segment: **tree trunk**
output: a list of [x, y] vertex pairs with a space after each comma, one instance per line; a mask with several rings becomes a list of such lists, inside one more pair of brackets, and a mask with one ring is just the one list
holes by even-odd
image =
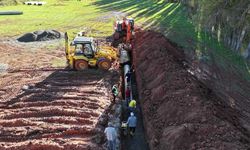
[[237, 42], [236, 51], [240, 51], [238, 50], [240, 49], [245, 35], [246, 31], [246, 26], [244, 26], [241, 33], [239, 37], [239, 40]]
[[246, 50], [245, 49], [246, 55], [245, 57], [248, 59], [250, 59], [250, 41]]

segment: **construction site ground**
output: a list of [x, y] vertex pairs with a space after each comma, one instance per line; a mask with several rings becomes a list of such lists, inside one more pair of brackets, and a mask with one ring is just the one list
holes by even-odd
[[118, 82], [119, 76], [116, 68], [106, 72], [95, 68], [82, 72], [70, 71], [64, 68], [65, 66], [64, 49], [62, 45], [62, 41], [58, 40], [25, 44], [18, 43], [11, 39], [0, 41], [1, 64], [0, 95], [0, 149], [21, 150], [37, 149], [41, 150], [70, 149], [104, 149], [104, 142], [105, 138], [103, 134], [104, 127], [106, 126], [111, 105], [110, 96], [110, 89], [113, 84]]
[[[5, 39], [0, 42], [1, 63], [0, 96], [0, 150], [11, 149], [22, 150], [37, 149], [41, 150], [68, 149], [105, 149], [105, 139], [103, 131], [107, 124], [111, 108], [110, 95], [110, 88], [114, 83], [118, 83], [119, 75], [117, 68], [113, 68], [107, 72], [93, 68], [83, 72], [70, 71], [66, 69], [64, 54], [63, 41], [59, 40], [21, 44], [12, 39]], [[188, 72], [186, 67], [176, 58], [178, 50], [162, 34], [151, 31], [141, 31], [136, 32], [133, 57], [137, 83], [139, 99], [143, 118], [139, 118], [139, 123], [144, 123], [145, 135], [150, 149], [154, 150], [221, 149], [231, 150], [240, 149], [250, 149], [248, 132], [244, 129], [239, 121], [240, 113], [227, 105], [209, 89]], [[126, 145], [130, 145], [131, 149], [135, 146], [147, 147], [145, 142], [128, 139], [121, 148], [126, 149]], [[134, 138], [144, 134], [143, 128], [139, 127]]]

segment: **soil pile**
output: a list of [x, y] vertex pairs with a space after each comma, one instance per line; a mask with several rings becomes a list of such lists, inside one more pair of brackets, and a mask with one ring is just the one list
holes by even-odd
[[42, 41], [47, 41], [61, 38], [62, 37], [60, 32], [59, 32], [55, 30], [43, 30], [39, 31], [36, 31], [31, 33], [27, 33], [17, 39], [20, 42], [27, 42]]
[[138, 89], [142, 109], [144, 117], [144, 122], [147, 136], [149, 143], [150, 149], [155, 150], [167, 150], [208, 149], [225, 149], [229, 150], [242, 149], [247, 149], [250, 147], [249, 143], [249, 139], [244, 131], [241, 127], [238, 119], [239, 113], [229, 107], [220, 99], [215, 96], [212, 91], [208, 89], [194, 78], [190, 73], [188, 73], [181, 63], [173, 57], [172, 53], [180, 54], [177, 49], [173, 47], [165, 37], [160, 34], [149, 31], [145, 32], [141, 31], [136, 34], [134, 57], [134, 63], [136, 70]]

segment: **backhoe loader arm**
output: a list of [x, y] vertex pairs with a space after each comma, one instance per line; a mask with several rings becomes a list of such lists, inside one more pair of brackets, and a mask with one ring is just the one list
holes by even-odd
[[65, 53], [67, 60], [68, 58], [68, 56], [70, 52], [70, 48], [69, 41], [68, 33], [66, 32], [65, 32]]

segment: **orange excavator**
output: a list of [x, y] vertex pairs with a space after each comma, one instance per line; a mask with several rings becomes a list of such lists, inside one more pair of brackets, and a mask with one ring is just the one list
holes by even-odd
[[134, 29], [134, 19], [132, 18], [124, 17], [123, 20], [119, 20], [115, 22], [114, 27], [115, 32], [113, 36], [114, 41], [122, 41], [122, 43], [131, 43], [133, 33]]

